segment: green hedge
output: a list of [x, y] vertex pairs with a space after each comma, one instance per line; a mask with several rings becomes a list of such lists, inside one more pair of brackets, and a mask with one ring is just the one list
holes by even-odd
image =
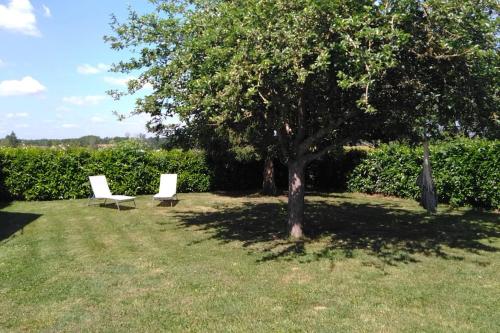
[[0, 149], [0, 195], [2, 199], [45, 200], [80, 198], [88, 197], [90, 193], [90, 187], [87, 176], [102, 174], [106, 175], [112, 192], [127, 195], [149, 194], [156, 193], [159, 187], [160, 173], [178, 173], [178, 192], [201, 192], [208, 191], [212, 185], [213, 177], [207, 165], [204, 153], [197, 151], [144, 151], [132, 146], [99, 150], [75, 149], [63, 150], [32, 148], [6, 148]]
[[[433, 170], [433, 174], [440, 202], [447, 202], [455, 206], [469, 206], [489, 208], [500, 208], [500, 141], [461, 139], [431, 145], [431, 163]], [[422, 147], [412, 148], [406, 145], [398, 144], [391, 144], [372, 151], [354, 170], [348, 182], [348, 189], [353, 192], [376, 193], [414, 199], [418, 199], [420, 195], [416, 180], [421, 170], [422, 156]]]
[[[157, 193], [160, 173], [178, 173], [178, 192], [202, 192], [210, 190], [226, 190], [235, 191], [261, 188], [263, 163], [258, 161], [240, 162], [231, 159], [209, 160], [203, 152], [174, 150], [168, 151], [157, 151], [143, 150], [134, 145], [122, 145], [114, 148], [100, 150], [76, 149], [63, 150], [36, 148], [0, 148], [0, 201], [11, 199], [34, 200], [51, 200], [89, 197], [90, 191], [88, 175], [106, 174], [112, 191], [120, 194], [135, 195]], [[331, 154], [311, 164], [307, 170], [307, 189], [327, 191], [347, 189], [354, 192], [375, 193], [415, 199], [419, 199], [419, 189], [415, 181], [421, 170], [422, 151], [420, 147], [414, 148], [401, 144], [390, 144], [373, 150], [353, 149], [341, 154]], [[500, 141], [474, 140], [463, 139], [431, 145], [431, 161], [440, 202], [448, 202], [456, 206], [466, 205], [489, 208], [500, 208]], [[275, 170], [277, 185], [282, 188], [287, 188], [287, 171], [285, 166], [277, 161]]]

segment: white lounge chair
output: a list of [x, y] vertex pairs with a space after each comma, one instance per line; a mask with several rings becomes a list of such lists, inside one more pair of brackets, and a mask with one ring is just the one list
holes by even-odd
[[177, 201], [176, 187], [177, 183], [177, 174], [162, 174], [160, 178], [160, 186], [159, 193], [153, 196], [153, 200], [167, 201], [171, 201], [171, 207], [173, 201]]
[[88, 205], [91, 205], [91, 200], [96, 199], [104, 199], [104, 205], [106, 202], [108, 200], [114, 201], [119, 211], [120, 209], [119, 203], [122, 202], [133, 201], [136, 208], [135, 197], [120, 195], [113, 195], [110, 190], [105, 175], [100, 175], [98, 176], [90, 176], [89, 178], [93, 193], [93, 195], [89, 198]]

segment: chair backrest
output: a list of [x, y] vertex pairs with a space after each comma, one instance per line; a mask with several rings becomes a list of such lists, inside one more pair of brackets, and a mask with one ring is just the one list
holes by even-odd
[[172, 196], [176, 194], [177, 176], [177, 174], [162, 174], [160, 180], [160, 188], [159, 192], [161, 195], [168, 196]]
[[90, 176], [89, 178], [90, 182], [95, 198], [104, 198], [109, 197], [112, 195], [110, 190], [105, 176], [104, 175], [100, 175], [98, 176]]

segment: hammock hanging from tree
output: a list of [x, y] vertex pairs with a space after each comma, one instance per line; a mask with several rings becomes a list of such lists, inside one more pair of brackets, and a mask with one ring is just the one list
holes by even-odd
[[417, 183], [420, 188], [421, 192], [420, 204], [424, 208], [430, 213], [435, 213], [437, 206], [437, 194], [435, 189], [434, 182], [432, 176], [432, 171], [431, 167], [430, 160], [429, 144], [427, 140], [424, 140], [423, 145], [423, 166], [422, 171], [417, 180]]

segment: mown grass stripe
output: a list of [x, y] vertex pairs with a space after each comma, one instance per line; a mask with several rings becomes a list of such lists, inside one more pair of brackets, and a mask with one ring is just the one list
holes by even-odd
[[320, 232], [299, 244], [281, 239], [275, 231], [283, 223], [282, 200], [255, 196], [240, 198], [209, 194], [186, 194], [177, 206], [163, 208], [152, 205], [149, 197], [139, 197], [137, 210], [120, 211], [99, 207], [86, 207], [82, 200], [38, 203], [14, 203], [4, 209], [12, 212], [41, 214], [40, 218], [26, 227], [25, 232], [0, 245], [0, 326], [10, 331], [206, 331], [382, 331], [386, 332], [437, 331], [492, 331], [500, 325], [496, 309], [500, 307], [499, 282], [500, 247], [498, 215], [464, 210], [449, 212], [445, 206], [431, 219], [426, 218], [419, 207], [410, 201], [352, 194], [309, 196], [307, 215]]

